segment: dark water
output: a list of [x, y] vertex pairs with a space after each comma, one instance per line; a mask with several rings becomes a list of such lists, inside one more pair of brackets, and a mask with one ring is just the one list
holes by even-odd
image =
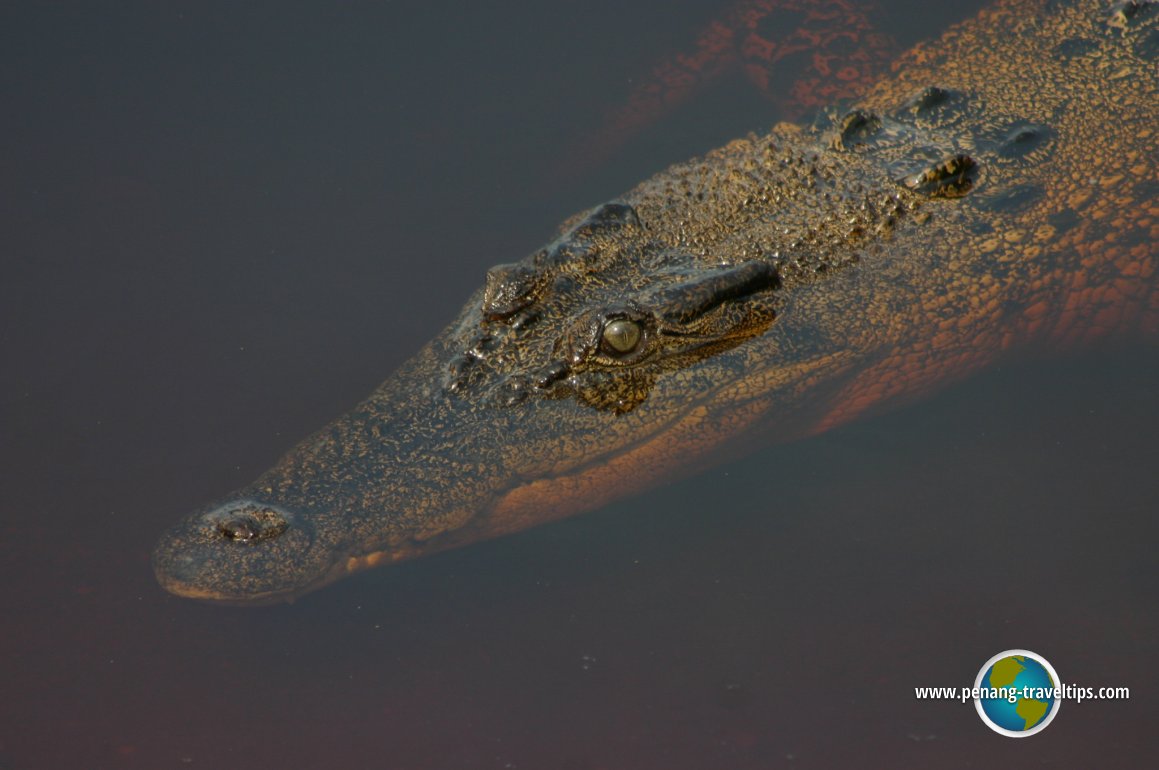
[[[153, 583], [148, 554], [160, 530], [190, 509], [252, 479], [290, 445], [354, 403], [452, 317], [490, 264], [519, 258], [546, 240], [562, 217], [614, 195], [659, 168], [775, 120], [772, 107], [738, 78], [722, 80], [577, 178], [557, 182], [549, 172], [626, 93], [624, 82], [688, 43], [719, 10], [697, 2], [437, 4], [144, 3], [100, 10], [88, 3], [8, 5], [0, 14], [2, 265], [0, 288], [0, 768], [641, 768], [1147, 766], [1159, 759], [1156, 689], [1159, 382], [1156, 347], [1127, 341], [1066, 357], [1020, 359], [905, 410], [794, 444], [556, 525], [349, 580], [290, 606], [244, 610], [203, 606], [167, 596]], [[1068, 684], [1130, 686], [1130, 701], [1065, 704], [1051, 728], [1022, 742], [993, 735], [966, 704], [915, 701], [914, 686], [968, 685], [989, 656], [1015, 646], [1044, 653]], [[906, 0], [889, 7], [884, 22], [906, 41], [932, 34], [971, 7], [935, 9]]]

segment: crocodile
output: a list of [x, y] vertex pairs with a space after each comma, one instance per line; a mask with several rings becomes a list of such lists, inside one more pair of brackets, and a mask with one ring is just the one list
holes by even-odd
[[252, 484], [187, 516], [162, 537], [152, 559], [159, 583], [175, 595], [241, 605], [288, 600], [356, 571], [490, 538], [577, 513], [722, 460], [759, 443], [806, 437], [960, 379], [1028, 344], [1078, 345], [1115, 333], [1159, 333], [1159, 177], [1159, 1], [1000, 0], [977, 16], [902, 55], [888, 76], [844, 108], [826, 110], [808, 125], [779, 123], [767, 135], [751, 135], [654, 176], [622, 196], [567, 220], [550, 244], [521, 260], [495, 266], [455, 320], [360, 404], [294, 448]]

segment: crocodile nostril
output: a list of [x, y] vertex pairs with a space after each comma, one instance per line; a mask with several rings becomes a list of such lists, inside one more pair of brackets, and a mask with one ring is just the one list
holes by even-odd
[[233, 542], [247, 544], [275, 538], [285, 532], [289, 525], [287, 518], [280, 510], [270, 506], [249, 503], [240, 505], [235, 504], [221, 508], [209, 514], [208, 519], [217, 535]]
[[226, 521], [219, 524], [218, 529], [226, 538], [236, 541], [243, 542], [247, 542], [251, 541], [257, 537], [259, 533], [259, 528], [255, 522], [246, 518], [238, 518]]

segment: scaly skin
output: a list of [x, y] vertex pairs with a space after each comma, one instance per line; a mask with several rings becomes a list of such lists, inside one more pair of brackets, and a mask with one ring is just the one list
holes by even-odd
[[185, 519], [164, 536], [154, 555], [161, 585], [180, 595], [225, 602], [256, 603], [287, 599], [360, 569], [500, 535], [594, 507], [718, 460], [751, 435], [778, 441], [811, 434], [970, 374], [1013, 348], [1035, 341], [1071, 344], [1126, 330], [1159, 330], [1157, 133], [1159, 129], [1159, 5], [1008, 0], [905, 55], [861, 103], [816, 130], [781, 124], [768, 136], [740, 139], [700, 160], [673, 167], [620, 198], [566, 223], [557, 241], [519, 263], [497, 267], [457, 320], [354, 410], [299, 445], [253, 484]]

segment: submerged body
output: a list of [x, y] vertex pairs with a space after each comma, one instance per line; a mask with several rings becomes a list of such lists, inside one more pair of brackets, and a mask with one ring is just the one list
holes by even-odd
[[716, 460], [746, 435], [781, 441], [814, 433], [968, 374], [1015, 347], [1036, 340], [1075, 343], [1120, 330], [1159, 329], [1159, 184], [1155, 164], [1159, 141], [1159, 4], [1009, 0], [904, 56], [887, 78], [850, 109], [830, 113], [809, 129], [784, 124], [663, 172], [617, 200], [568, 221], [556, 241], [522, 261], [496, 267], [456, 320], [359, 406], [295, 448], [253, 484], [181, 521], [159, 543], [153, 560], [161, 585], [182, 596], [229, 602], [261, 602], [292, 598], [351, 572], [514, 531], [590, 508]]

